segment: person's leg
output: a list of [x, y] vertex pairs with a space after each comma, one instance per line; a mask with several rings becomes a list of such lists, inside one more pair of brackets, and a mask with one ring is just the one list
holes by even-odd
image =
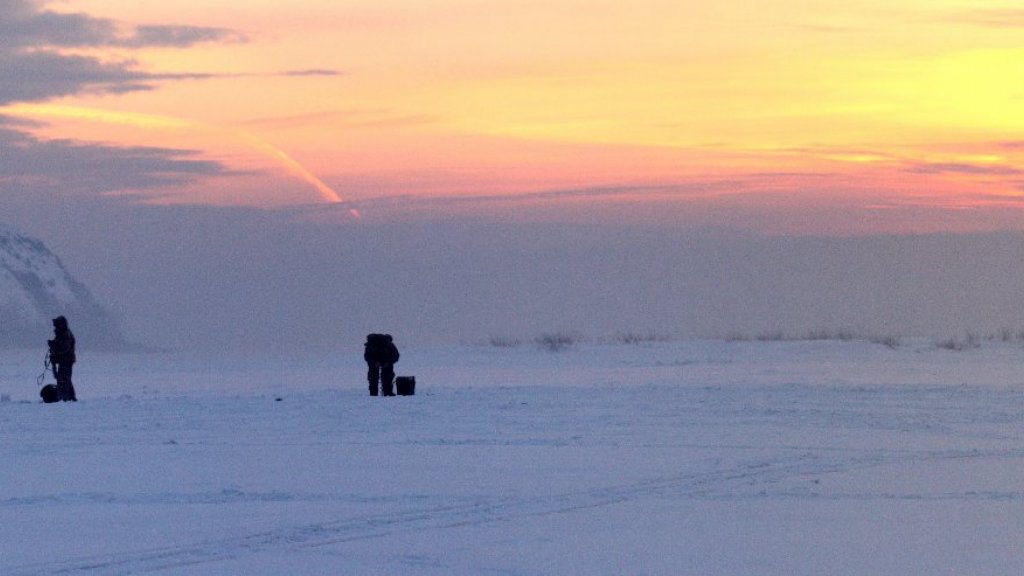
[[73, 363], [67, 363], [65, 370], [66, 390], [69, 396], [69, 400], [73, 401], [77, 401], [76, 393], [72, 381]]
[[368, 362], [368, 378], [369, 392], [371, 396], [378, 396], [378, 384], [380, 377], [380, 365], [374, 362]]
[[388, 396], [394, 396], [393, 385], [395, 375], [393, 364], [383, 364], [381, 367], [381, 386], [383, 391], [383, 395]]
[[71, 364], [63, 363], [54, 365], [54, 372], [59, 399], [62, 401], [71, 401], [75, 400], [75, 396], [73, 388], [71, 384]]

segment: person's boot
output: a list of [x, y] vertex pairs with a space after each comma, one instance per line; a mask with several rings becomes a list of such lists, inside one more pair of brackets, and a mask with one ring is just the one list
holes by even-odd
[[382, 385], [383, 391], [383, 396], [394, 396], [393, 385], [390, 383], [386, 383]]
[[369, 390], [370, 396], [378, 396], [378, 387], [376, 386], [370, 385]]

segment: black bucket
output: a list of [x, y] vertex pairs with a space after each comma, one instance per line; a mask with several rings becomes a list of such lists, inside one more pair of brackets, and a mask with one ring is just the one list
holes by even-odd
[[55, 403], [59, 401], [59, 394], [56, 385], [52, 384], [46, 384], [40, 391], [40, 396], [44, 403]]
[[416, 385], [415, 377], [411, 376], [399, 376], [395, 381], [397, 394], [401, 396], [411, 396], [415, 394], [415, 383]]

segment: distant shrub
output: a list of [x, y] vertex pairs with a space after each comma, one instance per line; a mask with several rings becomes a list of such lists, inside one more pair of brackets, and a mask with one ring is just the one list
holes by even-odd
[[853, 332], [848, 330], [841, 330], [837, 332], [832, 332], [827, 330], [819, 329], [810, 331], [803, 339], [806, 340], [827, 340], [850, 341], [857, 339], [857, 335]]
[[551, 352], [560, 352], [570, 348], [579, 342], [580, 338], [578, 335], [562, 332], [543, 334], [535, 338], [534, 341], [538, 346]]
[[894, 350], [900, 346], [900, 341], [899, 337], [891, 335], [886, 336], [875, 336], [868, 338], [871, 343], [882, 345]]
[[1008, 328], [1003, 328], [996, 334], [991, 335], [988, 339], [991, 340], [1000, 340], [1004, 342], [1018, 342], [1024, 340], [1024, 330], [1015, 330]]
[[517, 347], [522, 343], [519, 339], [501, 336], [492, 336], [489, 340], [489, 344], [494, 347], [503, 348], [513, 348]]
[[834, 331], [823, 329], [813, 329], [801, 335], [788, 334], [782, 331], [765, 331], [753, 336], [740, 332], [733, 332], [726, 335], [724, 339], [729, 342], [745, 342], [754, 340], [764, 342], [830, 341], [849, 342], [859, 340], [885, 345], [891, 348], [899, 347], [900, 341], [897, 336], [874, 337], [867, 337], [851, 330], [840, 330]]
[[977, 348], [980, 346], [978, 338], [975, 334], [969, 333], [962, 340], [954, 338], [947, 339], [936, 344], [937, 348], [955, 351], [962, 351]]
[[632, 345], [647, 343], [668, 341], [668, 338], [654, 333], [621, 332], [616, 334], [614, 338], [617, 343]]

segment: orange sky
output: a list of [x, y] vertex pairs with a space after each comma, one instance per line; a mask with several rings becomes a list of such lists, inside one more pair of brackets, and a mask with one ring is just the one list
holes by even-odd
[[75, 50], [109, 60], [135, 59], [138, 68], [152, 74], [211, 74], [207, 79], [165, 79], [153, 90], [114, 94], [77, 94], [42, 103], [12, 104], [8, 111], [48, 122], [35, 132], [46, 137], [194, 149], [238, 172], [173, 190], [162, 201], [269, 205], [306, 204], [329, 200], [331, 190], [369, 216], [389, 202], [430, 200], [442, 208], [462, 196], [501, 195], [508, 203], [572, 202], [543, 194], [551, 191], [615, 189], [621, 194], [581, 195], [577, 202], [675, 207], [727, 196], [732, 204], [780, 206], [799, 216], [802, 205], [852, 205], [866, 213], [925, 207], [942, 215], [921, 229], [956, 228], [957, 213], [981, 207], [1017, 211], [1024, 193], [1024, 7], [1007, 0], [763, 0], [758, 2], [675, 0], [594, 1], [574, 0], [308, 0], [295, 4], [267, 0], [142, 3], [123, 0], [78, 0], [49, 4], [48, 9], [115, 20], [126, 27], [172, 24], [231, 29], [238, 36], [182, 49], [110, 47]]

